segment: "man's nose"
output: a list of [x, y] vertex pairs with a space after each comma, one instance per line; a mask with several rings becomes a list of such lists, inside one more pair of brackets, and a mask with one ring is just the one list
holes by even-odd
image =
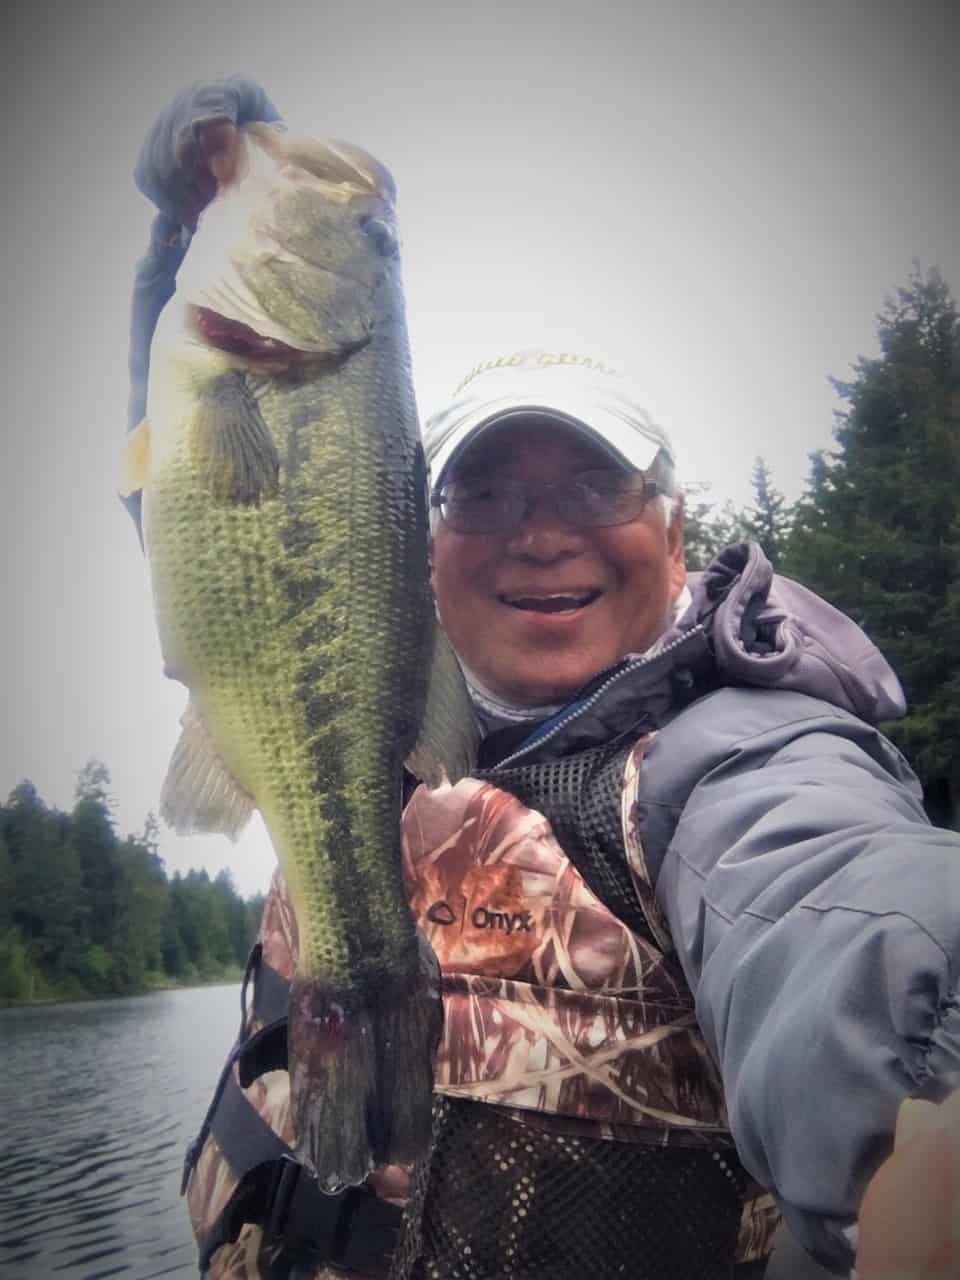
[[564, 520], [557, 511], [554, 493], [548, 490], [531, 497], [529, 506], [523, 518], [508, 540], [508, 553], [546, 562], [578, 553], [583, 549], [585, 539], [584, 531]]

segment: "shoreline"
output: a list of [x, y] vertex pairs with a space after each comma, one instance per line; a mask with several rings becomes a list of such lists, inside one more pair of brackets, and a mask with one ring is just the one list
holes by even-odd
[[15, 999], [0, 997], [0, 1010], [41, 1007], [64, 1004], [75, 1004], [94, 1001], [101, 1002], [134, 998], [166, 991], [184, 990], [215, 986], [240, 985], [243, 975], [243, 970], [238, 968], [235, 973], [231, 972], [215, 977], [184, 982], [170, 981], [146, 986], [139, 990], [122, 993], [87, 993], [67, 995], [54, 995], [22, 999]]

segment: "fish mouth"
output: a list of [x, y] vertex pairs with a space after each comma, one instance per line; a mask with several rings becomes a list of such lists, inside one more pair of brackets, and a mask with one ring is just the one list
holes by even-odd
[[229, 318], [207, 307], [194, 304], [189, 308], [194, 329], [206, 345], [244, 359], [272, 366], [288, 366], [291, 362], [307, 360], [311, 353], [291, 346], [278, 339], [266, 336], [240, 321]]
[[591, 605], [603, 594], [599, 588], [564, 592], [535, 592], [500, 593], [497, 598], [501, 603], [519, 611], [552, 614], [574, 613]]

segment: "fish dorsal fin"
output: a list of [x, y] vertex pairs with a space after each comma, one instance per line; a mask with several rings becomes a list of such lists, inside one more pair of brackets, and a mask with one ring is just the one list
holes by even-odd
[[214, 497], [239, 502], [255, 502], [278, 491], [279, 458], [276, 446], [260, 412], [259, 407], [242, 373], [232, 370], [213, 380], [205, 389], [199, 403], [194, 424], [194, 458], [206, 486]]
[[160, 809], [163, 820], [180, 835], [200, 833], [222, 833], [235, 841], [251, 816], [255, 806], [253, 799], [238, 783], [217, 751], [200, 713], [191, 698], [181, 719], [182, 733], [173, 753], [161, 793]]
[[479, 733], [472, 705], [458, 661], [444, 631], [437, 622], [434, 631], [434, 642], [425, 709], [418, 740], [406, 761], [407, 768], [433, 789], [445, 782], [455, 783], [470, 772], [476, 761]]
[[120, 461], [120, 472], [118, 480], [120, 498], [127, 499], [144, 489], [149, 469], [150, 455], [150, 426], [147, 420], [143, 419], [138, 426], [128, 432]]

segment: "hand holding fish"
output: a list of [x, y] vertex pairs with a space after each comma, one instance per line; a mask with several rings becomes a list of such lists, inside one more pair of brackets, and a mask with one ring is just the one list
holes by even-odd
[[178, 94], [146, 134], [133, 175], [140, 191], [154, 203], [168, 222], [194, 229], [202, 212], [216, 194], [218, 182], [228, 182], [233, 175], [228, 159], [237, 158], [241, 150], [239, 130], [253, 122], [279, 123], [279, 112], [260, 85], [238, 75], [221, 80], [191, 85]]

